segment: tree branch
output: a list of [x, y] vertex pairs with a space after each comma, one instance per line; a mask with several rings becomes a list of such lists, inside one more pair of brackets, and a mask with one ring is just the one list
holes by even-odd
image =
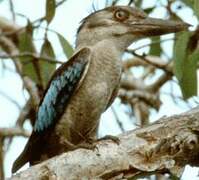
[[18, 127], [13, 127], [15, 128], [0, 128], [0, 137], [8, 137], [19, 136], [28, 137], [30, 136], [30, 132], [27, 131], [23, 129]]
[[[0, 16], [0, 32], [4, 34], [5, 35], [4, 33], [9, 34], [11, 34], [17, 32], [20, 28], [19, 26], [10, 21], [4, 17]], [[0, 35], [2, 35], [1, 33]]]
[[116, 178], [122, 179], [141, 176], [150, 173], [173, 173], [179, 177], [180, 176], [185, 165], [190, 164], [190, 165], [199, 166], [199, 107], [198, 107], [188, 112], [170, 117], [164, 117], [155, 123], [150, 125], [147, 127], [130, 131], [119, 136], [120, 140], [120, 144], [118, 145], [109, 140], [103, 141], [97, 143], [97, 149], [94, 151], [90, 150], [80, 149], [60, 155], [42, 163], [32, 167], [10, 178], [12, 180], [24, 180], [28, 178], [33, 180], [40, 179], [67, 179], [92, 179], [118, 179]]
[[[22, 66], [21, 62], [17, 59], [13, 60], [14, 63], [17, 71], [20, 75], [22, 79], [24, 84], [28, 91], [31, 96], [33, 104], [33, 105], [35, 108], [36, 109], [38, 105], [40, 100], [39, 93], [39, 92], [36, 86], [36, 83], [32, 81], [29, 77], [25, 76], [24, 78], [22, 71]], [[13, 55], [19, 54], [19, 51], [15, 45], [9, 38], [2, 36], [0, 36], [0, 45], [5, 52], [12, 56]]]
[[35, 53], [27, 52], [23, 52], [25, 53], [14, 54], [10, 55], [9, 53], [9, 55], [5, 54], [0, 54], [0, 58], [3, 59], [13, 59], [23, 57], [30, 57], [38, 59], [41, 61], [43, 61], [47, 62], [51, 64], [63, 64], [63, 62], [59, 61], [54, 58], [51, 58], [47, 56], [42, 56], [38, 55]]
[[158, 95], [153, 94], [147, 91], [135, 90], [129, 91], [131, 90], [127, 91], [121, 88], [119, 91], [118, 95], [119, 97], [127, 102], [130, 102], [134, 100], [132, 99], [138, 99], [140, 102], [140, 100], [144, 101], [144, 102], [152, 107], [153, 107], [158, 110], [160, 108], [161, 102]]
[[0, 165], [1, 163], [0, 170], [0, 179], [2, 179], [3, 180], [5, 176], [4, 171], [4, 166], [1, 164], [3, 164], [4, 156], [4, 137], [0, 136]]

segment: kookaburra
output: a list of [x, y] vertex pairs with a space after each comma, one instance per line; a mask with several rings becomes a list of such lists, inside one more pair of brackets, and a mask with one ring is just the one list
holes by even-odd
[[125, 6], [111, 6], [93, 13], [84, 19], [77, 32], [76, 49], [73, 56], [65, 63], [58, 68], [52, 77], [38, 108], [36, 119], [32, 133], [23, 151], [14, 163], [12, 170], [13, 173], [26, 163], [34, 164], [69, 150], [73, 147], [86, 141], [90, 138], [95, 137], [98, 128], [100, 116], [112, 103], [117, 95], [122, 69], [121, 57], [127, 47], [135, 41], [145, 37], [154, 36], [182, 31], [187, 29], [188, 25], [182, 22], [177, 22], [173, 21], [150, 18], [142, 11], [136, 8]]

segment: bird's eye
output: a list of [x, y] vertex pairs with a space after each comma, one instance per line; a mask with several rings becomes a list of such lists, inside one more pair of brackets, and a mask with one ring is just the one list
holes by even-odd
[[122, 21], [123, 21], [129, 18], [129, 13], [127, 11], [121, 10], [119, 10], [115, 12], [114, 16], [117, 20]]

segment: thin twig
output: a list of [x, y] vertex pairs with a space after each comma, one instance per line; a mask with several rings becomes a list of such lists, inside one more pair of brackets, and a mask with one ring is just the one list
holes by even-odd
[[[156, 66], [160, 67], [164, 67], [168, 66], [168, 63], [164, 61], [164, 60], [157, 56], [148, 55], [147, 57], [147, 61], [145, 61], [141, 58], [140, 57], [136, 57], [130, 58], [124, 61], [123, 62], [123, 68], [128, 70], [130, 68], [136, 66], [140, 66], [147, 67], [151, 66], [156, 68]], [[173, 68], [171, 68], [169, 67], [171, 66], [167, 67], [169, 70]]]
[[165, 73], [161, 75], [154, 83], [149, 85], [147, 88], [148, 91], [151, 92], [156, 92], [168, 81], [172, 79], [173, 75], [174, 74]]
[[134, 4], [134, 0], [129, 0], [128, 6], [130, 6], [133, 2]]
[[[14, 54], [19, 54], [19, 52], [17, 48], [13, 42], [11, 41], [13, 40], [11, 40], [5, 36], [0, 36], [0, 47], [7, 53], [11, 55]], [[22, 67], [21, 63], [17, 60], [15, 61], [13, 61], [15, 65], [16, 69], [19, 74], [22, 74]]]
[[153, 62], [147, 58], [145, 54], [141, 55], [140, 55], [136, 53], [134, 53], [136, 52], [131, 50], [127, 50], [125, 51], [132, 54], [137, 57], [138, 57], [143, 60], [149, 64], [150, 64], [160, 69], [162, 69], [162, 70], [167, 72], [168, 73], [172, 74], [172, 70], [170, 69], [168, 65], [170, 64], [168, 62], [165, 66], [165, 64], [161, 65], [163, 64]]
[[31, 109], [31, 99], [29, 99], [26, 103], [22, 110], [21, 111], [16, 122], [16, 126], [20, 126], [18, 127], [22, 128], [25, 121], [27, 119]]
[[60, 0], [62, 1], [58, 2], [57, 1], [56, 8], [60, 6], [68, 0]]
[[175, 38], [167, 38], [169, 39], [164, 39], [151, 42], [152, 43], [145, 44], [136, 48], [130, 50], [132, 51], [136, 51], [146, 47], [160, 43], [167, 42], [168, 41], [175, 40]]
[[0, 179], [3, 180], [4, 180], [5, 175], [4, 174], [4, 164], [3, 166], [4, 162], [4, 137], [0, 136]]
[[114, 0], [111, 5], [114, 6], [121, 0]]
[[[33, 24], [38, 23], [40, 24], [41, 23], [46, 19], [45, 15], [44, 17], [40, 17], [40, 18], [35, 20], [34, 22], [33, 20]], [[65, 3], [67, 0], [62, 0], [56, 3], [56, 8], [57, 8]]]
[[160, 108], [161, 102], [158, 95], [154, 93], [146, 92], [148, 91], [135, 90], [131, 90], [127, 91], [123, 89], [121, 89], [119, 90], [119, 94], [118, 96], [122, 99], [128, 102], [133, 101], [131, 100], [136, 99], [135, 101], [135, 103], [137, 99], [144, 102], [148, 105], [156, 109], [157, 111]]
[[27, 90], [30, 94], [32, 99], [32, 104], [35, 109], [38, 107], [40, 101], [40, 97], [38, 91], [38, 89], [35, 82], [30, 79], [30, 78], [26, 76], [26, 77], [23, 78], [24, 83]]
[[[14, 54], [10, 55], [9, 53], [9, 55], [5, 54], [0, 54], [0, 58], [3, 59], [10, 59], [24, 57], [30, 57], [41, 60], [42, 61], [49, 62], [47, 63], [56, 64], [54, 63], [59, 64], [63, 64], [63, 62], [56, 60], [53, 58], [51, 58], [47, 56], [41, 56], [34, 53], [28, 52], [24, 52], [19, 54]], [[29, 61], [32, 62], [32, 61], [33, 60]]]
[[16, 21], [16, 17], [14, 9], [13, 1], [11, 0], [9, 0], [10, 9], [12, 16], [13, 21], [15, 22]]
[[[30, 78], [26, 77], [23, 76], [22, 67], [22, 66], [21, 62], [17, 59], [13, 60], [14, 63], [17, 71], [21, 77], [23, 81], [24, 85], [27, 89], [33, 101], [34, 108], [36, 109], [38, 105], [40, 100], [39, 91], [35, 83]], [[19, 54], [19, 51], [15, 45], [10, 39], [6, 37], [1, 37], [0, 35], [0, 45], [4, 51], [12, 56], [13, 55]]]
[[19, 136], [28, 137], [30, 136], [30, 132], [27, 131], [21, 128], [17, 127], [12, 127], [14, 128], [0, 128], [0, 137], [8, 137]]
[[119, 127], [122, 132], [122, 133], [126, 131], [125, 130], [122, 123], [119, 118], [119, 116], [118, 116], [116, 111], [114, 107], [112, 106], [111, 105], [111, 109], [115, 118], [116, 121]]
[[21, 107], [18, 102], [14, 99], [10, 97], [10, 96], [5, 93], [1, 91], [0, 90], [0, 95], [4, 97], [14, 104], [19, 110], [20, 111], [21, 111]]

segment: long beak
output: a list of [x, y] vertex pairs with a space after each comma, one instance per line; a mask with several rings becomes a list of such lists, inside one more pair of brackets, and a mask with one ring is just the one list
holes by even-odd
[[131, 22], [130, 24], [132, 33], [143, 36], [152, 36], [161, 35], [165, 34], [178, 32], [181, 31], [187, 30], [190, 25], [186, 23], [178, 21], [165, 20], [153, 18], [147, 18], [135, 22]]

